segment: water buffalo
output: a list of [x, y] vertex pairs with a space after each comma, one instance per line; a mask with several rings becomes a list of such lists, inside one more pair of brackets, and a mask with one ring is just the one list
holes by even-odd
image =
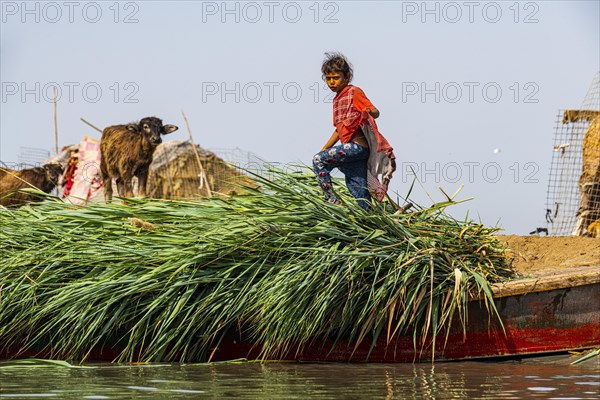
[[133, 197], [132, 180], [134, 176], [138, 178], [138, 196], [145, 197], [148, 172], [156, 147], [162, 142], [161, 136], [177, 131], [178, 127], [174, 125], [163, 125], [162, 120], [155, 117], [147, 117], [142, 119], [137, 123], [110, 126], [104, 129], [100, 143], [101, 155], [101, 173], [104, 184], [105, 200], [109, 203], [112, 199], [112, 179], [116, 179], [118, 194], [122, 197]]
[[36, 188], [48, 194], [57, 186], [65, 168], [61, 164], [55, 163], [49, 163], [39, 167], [30, 168], [19, 170], [13, 170], [6, 168], [0, 168], [0, 204], [9, 207], [15, 207], [23, 205], [40, 198], [33, 193], [18, 192], [19, 189], [32, 188]]

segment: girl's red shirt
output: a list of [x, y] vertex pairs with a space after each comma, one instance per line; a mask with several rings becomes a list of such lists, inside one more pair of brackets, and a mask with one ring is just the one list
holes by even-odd
[[372, 116], [365, 110], [368, 108], [373, 109], [375, 108], [362, 90], [356, 86], [348, 85], [335, 96], [333, 103], [333, 121], [339, 136], [340, 141], [344, 144], [350, 142], [357, 131], [364, 125], [369, 125], [375, 136], [377, 144], [377, 149], [372, 149], [373, 153], [384, 152], [391, 158], [395, 158], [392, 147], [382, 134], [379, 131], [376, 123]]
[[336, 95], [333, 101], [333, 123], [336, 128], [341, 143], [347, 143], [351, 141], [353, 136], [360, 127], [364, 121], [361, 115], [367, 108], [374, 109], [375, 107], [360, 88], [352, 85], [348, 85]]

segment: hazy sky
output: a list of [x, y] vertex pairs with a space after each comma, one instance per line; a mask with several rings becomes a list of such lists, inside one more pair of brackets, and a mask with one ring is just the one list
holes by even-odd
[[[391, 189], [404, 195], [411, 183], [413, 168], [434, 200], [444, 200], [438, 186], [451, 194], [462, 184], [466, 185], [458, 198], [475, 197], [473, 201], [449, 209], [457, 217], [469, 216], [490, 225], [499, 224], [508, 233], [525, 234], [544, 223], [545, 200], [552, 150], [552, 136], [558, 109], [579, 108], [595, 73], [600, 69], [600, 10], [598, 1], [489, 2], [485, 1], [432, 2], [307, 1], [209, 2], [189, 1], [83, 2], [75, 1], [39, 2], [1, 1], [0, 79], [2, 83], [0, 127], [0, 161], [16, 163], [22, 146], [54, 149], [52, 87], [56, 84], [60, 97], [58, 104], [59, 145], [77, 143], [85, 134], [99, 138], [99, 134], [78, 120], [83, 117], [100, 127], [156, 116], [181, 128], [166, 139], [187, 140], [187, 134], [181, 111], [186, 112], [197, 142], [206, 148], [238, 148], [258, 154], [268, 161], [309, 163], [333, 131], [330, 93], [321, 80], [320, 67], [324, 51], [342, 51], [355, 67], [354, 84], [361, 87], [381, 113], [378, 125], [395, 149], [399, 165]], [[432, 203], [421, 188], [415, 188], [413, 196], [425, 205]]]

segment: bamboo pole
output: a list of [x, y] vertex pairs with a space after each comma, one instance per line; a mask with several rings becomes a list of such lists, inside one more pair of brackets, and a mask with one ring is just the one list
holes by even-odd
[[54, 120], [55, 140], [55, 154], [58, 154], [58, 137], [57, 116], [57, 101], [56, 86], [53, 86], [53, 92], [54, 112]]
[[208, 197], [212, 197], [212, 193], [209, 182], [207, 178], [195, 143], [193, 139], [192, 133], [186, 116], [183, 110], [182, 114], [188, 131], [191, 144], [196, 157], [196, 159], [200, 169], [201, 180], [206, 183], [207, 190], [208, 194]]
[[102, 133], [103, 131], [89, 122], [87, 121], [82, 117], [80, 117], [80, 120], [86, 124], [93, 128], [99, 132]]

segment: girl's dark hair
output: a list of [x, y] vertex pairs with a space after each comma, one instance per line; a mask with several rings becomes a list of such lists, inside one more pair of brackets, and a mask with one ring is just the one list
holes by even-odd
[[326, 73], [340, 72], [344, 74], [344, 77], [351, 81], [353, 77], [353, 70], [352, 66], [348, 61], [344, 55], [338, 52], [325, 52], [325, 60], [323, 61], [321, 70], [324, 78]]

